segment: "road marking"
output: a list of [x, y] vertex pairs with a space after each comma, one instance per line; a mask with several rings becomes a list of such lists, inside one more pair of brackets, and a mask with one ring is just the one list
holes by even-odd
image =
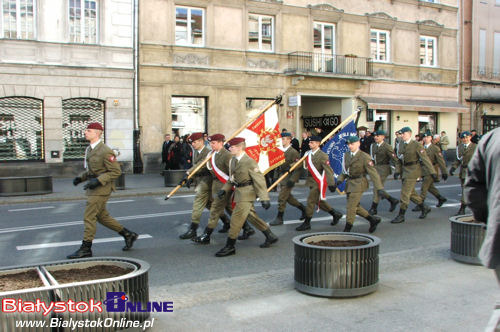
[[48, 209], [52, 209], [56, 207], [52, 206], [47, 206], [45, 207], [40, 207], [30, 208], [14, 209], [8, 210], [8, 212], [13, 212], [24, 211], [35, 210]]
[[109, 201], [106, 203], [110, 204], [117, 203], [134, 202], [134, 200], [133, 200], [122, 200], [118, 201]]
[[[24, 250], [39, 249], [57, 247], [72, 246], [76, 245], [81, 244], [81, 241], [68, 241], [66, 242], [62, 242], [46, 243], [20, 246], [16, 246], [16, 250]], [[94, 239], [92, 243], [99, 243], [116, 242], [123, 241], [123, 237], [109, 237], [111, 238]], [[148, 234], [139, 235], [138, 239], [152, 238], [152, 236]]]

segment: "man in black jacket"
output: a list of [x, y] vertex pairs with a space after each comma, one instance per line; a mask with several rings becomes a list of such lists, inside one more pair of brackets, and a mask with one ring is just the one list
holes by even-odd
[[170, 145], [174, 142], [171, 140], [171, 136], [170, 134], [166, 134], [164, 138], [164, 140], [162, 148], [162, 163], [166, 164], [165, 165], [164, 169], [167, 170], [170, 168], [169, 162], [168, 159], [168, 153]]

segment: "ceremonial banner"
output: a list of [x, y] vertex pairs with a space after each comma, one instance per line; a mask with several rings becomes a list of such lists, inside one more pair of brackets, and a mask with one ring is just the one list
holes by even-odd
[[246, 144], [246, 148], [245, 152], [253, 159], [257, 162], [260, 170], [264, 174], [284, 163], [285, 158], [284, 153], [280, 148], [282, 146], [276, 105], [274, 105], [261, 115], [237, 136], [245, 138]]
[[[325, 143], [324, 147], [322, 149], [329, 157], [330, 165], [333, 169], [335, 178], [337, 178], [342, 172], [344, 168], [344, 162], [343, 157], [345, 152], [349, 150], [346, 141], [346, 137], [357, 135], [356, 127], [354, 121], [350, 121], [347, 125], [342, 128], [332, 139]], [[345, 181], [337, 186], [338, 191], [343, 194], [345, 190]]]

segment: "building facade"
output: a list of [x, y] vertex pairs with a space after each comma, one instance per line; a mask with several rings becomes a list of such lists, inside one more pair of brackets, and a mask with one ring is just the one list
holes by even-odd
[[207, 0], [141, 0], [140, 5], [139, 100], [142, 150], [146, 167], [152, 167], [157, 160], [164, 134], [173, 132], [181, 135], [196, 131], [221, 132], [229, 136], [260, 108], [279, 93], [284, 96], [280, 111], [280, 125], [299, 136], [303, 130], [314, 127], [329, 130], [360, 107], [362, 111], [357, 124], [373, 129], [383, 129], [391, 133], [404, 126], [410, 126], [416, 134], [429, 129], [435, 132], [446, 130], [454, 148], [460, 112], [468, 112], [459, 102], [458, 81], [458, 6], [455, 0], [443, 0], [438, 3], [413, 0], [328, 1], [294, 0], [235, 1]]
[[0, 162], [2, 166], [2, 175], [6, 175], [7, 169], [17, 169], [27, 161], [34, 161], [24, 170], [36, 172], [36, 164], [46, 169], [52, 169], [54, 174], [74, 161], [80, 165], [88, 142], [84, 140], [83, 132], [88, 122], [99, 121], [105, 126], [105, 143], [116, 150], [125, 169], [130, 168], [133, 158], [133, 80], [134, 76], [133, 55], [133, 0], [0, 0]]
[[500, 126], [500, 0], [493, 0], [469, 1], [461, 0], [460, 16], [461, 30], [461, 65], [460, 76], [462, 102], [468, 106], [468, 112], [461, 117], [461, 127], [468, 130], [475, 129], [481, 134]]

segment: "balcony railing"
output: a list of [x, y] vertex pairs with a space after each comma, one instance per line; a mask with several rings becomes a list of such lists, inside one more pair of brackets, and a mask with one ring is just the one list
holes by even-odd
[[370, 58], [366, 58], [346, 55], [334, 55], [309, 52], [293, 52], [288, 54], [288, 67], [287, 72], [316, 73], [329, 73], [337, 75], [360, 76], [373, 76], [373, 64]]

